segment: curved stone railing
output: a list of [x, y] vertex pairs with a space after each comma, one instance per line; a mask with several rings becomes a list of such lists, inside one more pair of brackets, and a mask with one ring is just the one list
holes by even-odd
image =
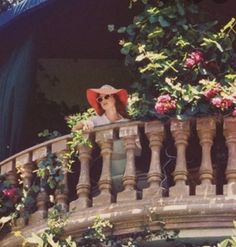
[[[236, 211], [235, 203], [236, 199], [236, 118], [226, 118], [220, 123], [223, 128], [217, 127], [215, 118], [200, 118], [195, 121], [180, 121], [173, 119], [168, 125], [158, 121], [145, 122], [135, 121], [98, 127], [90, 134], [92, 139], [98, 144], [102, 158], [101, 171], [96, 188], [92, 188], [91, 178], [93, 175], [91, 171], [92, 149], [86, 146], [78, 146], [80, 165], [80, 174], [72, 174], [79, 179], [75, 189], [78, 199], [71, 201], [67, 192], [55, 194], [55, 202], [62, 205], [66, 209], [76, 208], [66, 228], [67, 232], [77, 237], [89, 226], [96, 215], [100, 214], [109, 219], [115, 224], [115, 234], [124, 234], [141, 230], [143, 225], [147, 225], [152, 229], [158, 229], [157, 218], [160, 218], [166, 222], [166, 229], [199, 229], [231, 228]], [[17, 185], [16, 164], [21, 167], [23, 183], [27, 188], [32, 185], [33, 173], [39, 161], [46, 157], [48, 152], [60, 154], [66, 150], [69, 134], [46, 142], [23, 151], [5, 160], [0, 163], [1, 174], [7, 174], [9, 179], [13, 184]], [[33, 231], [41, 231], [45, 225], [44, 219], [47, 214], [47, 191], [41, 191], [38, 195], [36, 200], [37, 210], [30, 218], [28, 225], [24, 225], [19, 221], [17, 227], [22, 229], [26, 235]], [[113, 142], [118, 139], [123, 141], [126, 160], [124, 172], [120, 181], [122, 189], [118, 191], [113, 190], [112, 162]], [[215, 139], [217, 135], [222, 135], [222, 142], [228, 149], [225, 165], [226, 167], [217, 168], [217, 164], [213, 164], [212, 158], [219, 154], [212, 152], [212, 147], [215, 143]], [[191, 167], [186, 158], [188, 151], [195, 148], [189, 141], [190, 136], [200, 148], [199, 163]], [[167, 157], [172, 159], [174, 166], [169, 171], [169, 182], [163, 187], [163, 179], [167, 178], [165, 167]], [[20, 241], [9, 236], [2, 240], [1, 246], [7, 246], [11, 240], [11, 246], [16, 246]], [[173, 155], [166, 153], [168, 142], [172, 143]], [[67, 189], [70, 181], [63, 179]], [[137, 170], [137, 154], [138, 152], [139, 166]], [[154, 217], [150, 222], [150, 214]], [[33, 222], [38, 222], [37, 227]], [[92, 192], [96, 189], [96, 193]]]

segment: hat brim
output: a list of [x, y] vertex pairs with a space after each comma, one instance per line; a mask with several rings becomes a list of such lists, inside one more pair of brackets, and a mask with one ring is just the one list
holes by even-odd
[[93, 107], [96, 112], [99, 115], [101, 115], [105, 112], [97, 101], [97, 97], [101, 94], [116, 94], [119, 99], [124, 110], [125, 110], [126, 107], [128, 102], [128, 94], [127, 90], [123, 89], [117, 89], [103, 88], [99, 89], [91, 88], [92, 89], [87, 89], [86, 95], [87, 97], [87, 99], [91, 107]]

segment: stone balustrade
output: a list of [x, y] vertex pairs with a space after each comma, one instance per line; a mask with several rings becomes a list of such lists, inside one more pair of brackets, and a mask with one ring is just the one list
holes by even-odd
[[[142, 220], [136, 217], [144, 217], [147, 208], [166, 221], [167, 229], [179, 228], [190, 229], [200, 228], [198, 223], [204, 228], [214, 228], [220, 225], [230, 229], [236, 213], [235, 203], [236, 199], [236, 118], [227, 118], [222, 121], [209, 117], [194, 120], [182, 121], [174, 119], [165, 125], [159, 121], [144, 122], [134, 121], [95, 128], [89, 135], [95, 147], [99, 149], [101, 161], [98, 165], [101, 169], [94, 169], [93, 149], [85, 145], [78, 146], [79, 160], [73, 165], [79, 167], [77, 171], [65, 176], [62, 182], [65, 188], [62, 192], [56, 189], [54, 195], [56, 204], [60, 204], [66, 210], [75, 208], [76, 221], [73, 215], [67, 231], [75, 235], [80, 233], [91, 222], [90, 218], [100, 214], [110, 218], [117, 224], [117, 234], [123, 234], [140, 229]], [[0, 162], [0, 174], [6, 174], [11, 183], [17, 186], [18, 178], [16, 171], [16, 166], [21, 168], [21, 178], [25, 188], [30, 188], [35, 177], [34, 171], [40, 161], [46, 158], [48, 151], [59, 155], [67, 149], [67, 142], [71, 136], [67, 135], [35, 146], [21, 152]], [[27, 229], [37, 221], [44, 223], [47, 215], [49, 195], [47, 191], [40, 190], [36, 199], [36, 210], [30, 217], [28, 225], [18, 219], [18, 227]], [[120, 180], [115, 180], [112, 171], [112, 166], [119, 164], [119, 159], [114, 162], [114, 143], [118, 140], [122, 140], [125, 160], [124, 170], [120, 175]], [[228, 150], [227, 159], [218, 163], [215, 151], [219, 141], [221, 146], [226, 145]], [[219, 184], [216, 174], [217, 170], [224, 184]], [[72, 189], [77, 198], [70, 198], [69, 193]], [[118, 182], [122, 190], [117, 190], [114, 184]], [[98, 170], [101, 174], [95, 183], [93, 177], [97, 177]], [[129, 222], [129, 224], [121, 226], [121, 222]], [[222, 137], [216, 142], [215, 135]], [[191, 152], [196, 155], [197, 159], [191, 156]], [[216, 190], [218, 186], [222, 186], [222, 190]], [[0, 246], [6, 246], [4, 240]], [[221, 221], [211, 220], [215, 217]], [[193, 140], [195, 146], [190, 146]], [[155, 227], [150, 222], [150, 227]], [[72, 180], [76, 181], [74, 186]]]

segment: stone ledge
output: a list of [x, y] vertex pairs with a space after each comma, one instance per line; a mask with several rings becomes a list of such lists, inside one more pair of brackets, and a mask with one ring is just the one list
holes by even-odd
[[[158, 200], [138, 200], [133, 202], [119, 203], [114, 203], [108, 206], [103, 207], [89, 208], [72, 213], [68, 224], [65, 228], [66, 233], [75, 237], [77, 237], [92, 224], [96, 216], [99, 215], [103, 218], [108, 219], [114, 224], [114, 235], [121, 235], [136, 232], [140, 232], [144, 230], [144, 225], [149, 227], [151, 231], [160, 229], [158, 223], [160, 220], [165, 222], [165, 229], [170, 230], [177, 229], [181, 230], [183, 238], [188, 233], [193, 239], [201, 237], [199, 234], [199, 230], [210, 229], [211, 234], [220, 230], [226, 232], [233, 228], [233, 221], [236, 217], [236, 197], [231, 197], [221, 196], [206, 198], [202, 198], [195, 196], [189, 196], [183, 200], [176, 198], [161, 198]], [[21, 239], [8, 234], [3, 240], [0, 241], [0, 247], [10, 247], [21, 246]], [[22, 229], [22, 234], [25, 236], [29, 236], [33, 232], [39, 232], [46, 228], [46, 222], [42, 222], [40, 225], [36, 224], [29, 225]]]

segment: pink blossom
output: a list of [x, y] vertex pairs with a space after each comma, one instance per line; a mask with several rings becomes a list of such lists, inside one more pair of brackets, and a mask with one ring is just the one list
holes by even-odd
[[9, 189], [5, 189], [2, 191], [5, 196], [11, 198], [15, 197], [16, 196], [16, 192], [17, 192], [16, 188], [7, 188]]
[[204, 61], [203, 57], [203, 53], [200, 51], [194, 51], [196, 52], [191, 52], [193, 53], [189, 54], [189, 57], [186, 59], [185, 64], [186, 67], [191, 68], [196, 65], [199, 64]]
[[158, 102], [165, 103], [170, 101], [171, 99], [170, 95], [168, 94], [164, 94], [166, 95], [162, 95], [158, 97]]
[[234, 107], [234, 109], [232, 113], [232, 116], [235, 117], [236, 117], [236, 107]]
[[221, 107], [222, 99], [223, 98], [217, 97], [211, 99], [211, 102], [215, 107], [220, 108]]
[[203, 60], [203, 53], [200, 51], [194, 51], [196, 52], [192, 52], [190, 55], [191, 59], [193, 59], [194, 60], [196, 64], [198, 64], [202, 62], [203, 62], [204, 58]]
[[215, 86], [215, 87], [205, 91], [203, 94], [208, 100], [214, 97], [221, 91], [220, 85], [218, 82]]
[[226, 98], [214, 97], [216, 98], [212, 98], [211, 101], [212, 105], [216, 107], [216, 108], [220, 108], [223, 112], [223, 110], [227, 110], [229, 108], [233, 105], [233, 101], [231, 99], [227, 98]]
[[191, 68], [195, 65], [195, 61], [193, 59], [189, 58], [187, 58], [185, 62], [185, 66], [189, 68]]
[[155, 106], [155, 109], [157, 113], [161, 113], [161, 114], [169, 112], [171, 110], [175, 109], [176, 107], [176, 101], [170, 98], [172, 97], [168, 94], [164, 95], [162, 95], [158, 97], [157, 102]]

